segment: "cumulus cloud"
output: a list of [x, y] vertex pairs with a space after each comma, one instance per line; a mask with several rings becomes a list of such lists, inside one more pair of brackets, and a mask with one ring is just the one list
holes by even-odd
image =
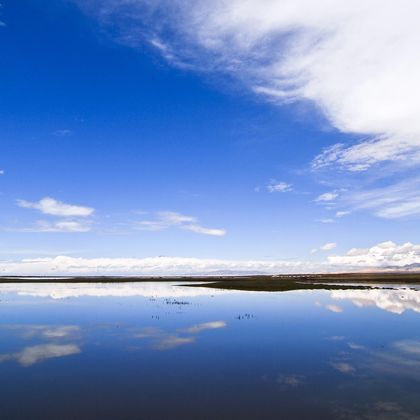
[[46, 197], [36, 202], [31, 202], [24, 200], [17, 200], [17, 205], [23, 208], [34, 209], [39, 211], [44, 214], [56, 216], [69, 217], [86, 217], [90, 216], [94, 213], [95, 209], [88, 207], [81, 206], [77, 205], [67, 204], [50, 197]]
[[196, 217], [183, 215], [176, 212], [165, 211], [167, 212], [158, 212], [155, 220], [146, 220], [135, 223], [136, 228], [141, 230], [158, 231], [164, 230], [173, 227], [194, 232], [195, 233], [214, 236], [224, 236], [227, 232], [223, 229], [209, 228], [201, 225]]
[[391, 241], [386, 241], [369, 248], [352, 248], [344, 255], [336, 255], [328, 257], [328, 262], [335, 266], [344, 266], [356, 268], [360, 267], [369, 268], [402, 267], [420, 263], [420, 245], [416, 245], [409, 242], [399, 245]]

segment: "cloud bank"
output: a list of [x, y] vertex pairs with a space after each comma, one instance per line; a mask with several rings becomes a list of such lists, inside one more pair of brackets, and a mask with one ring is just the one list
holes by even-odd
[[[330, 255], [325, 261], [319, 262], [288, 260], [269, 261], [265, 260], [232, 260], [166, 257], [132, 258], [78, 258], [67, 256], [31, 259], [25, 259], [18, 261], [6, 261], [0, 262], [0, 275], [7, 275], [140, 275], [149, 276], [172, 275], [241, 274], [248, 274], [263, 273], [270, 274], [299, 273], [385, 269], [389, 268], [412, 269], [419, 268], [420, 262], [420, 245], [409, 243], [398, 245], [388, 240], [369, 248], [353, 248], [344, 255]], [[333, 248], [331, 243], [328, 248]]]
[[409, 242], [399, 245], [391, 241], [387, 241], [368, 248], [353, 248], [344, 255], [343, 256], [337, 255], [328, 257], [328, 262], [334, 266], [341, 266], [367, 268], [380, 268], [393, 267], [400, 268], [412, 265], [420, 265], [420, 245], [416, 245]]

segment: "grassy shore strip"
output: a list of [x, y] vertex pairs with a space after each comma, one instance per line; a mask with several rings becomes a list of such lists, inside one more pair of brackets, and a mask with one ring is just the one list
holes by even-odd
[[235, 290], [264, 291], [282, 291], [308, 289], [360, 289], [371, 288], [383, 284], [420, 284], [420, 272], [412, 273], [386, 272], [388, 273], [360, 273], [326, 274], [284, 275], [274, 276], [270, 275], [248, 276], [184, 276], [150, 277], [98, 276], [65, 276], [59, 277], [39, 276], [0, 276], [0, 283], [119, 283], [142, 282], [189, 282], [185, 286]]
[[347, 273], [345, 274], [328, 274], [281, 276], [254, 276], [229, 279], [225, 278], [215, 281], [211, 278], [207, 283], [188, 285], [192, 287], [205, 287], [219, 289], [253, 291], [280, 291], [303, 290], [314, 290], [318, 289], [329, 290], [358, 289], [370, 289], [378, 287], [385, 288], [380, 285], [391, 285], [396, 284], [401, 285], [420, 284], [420, 273]]

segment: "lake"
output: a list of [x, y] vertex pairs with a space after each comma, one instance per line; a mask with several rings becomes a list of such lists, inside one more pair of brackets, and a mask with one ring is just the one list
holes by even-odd
[[415, 287], [393, 285], [374, 289], [304, 290], [281, 292], [253, 292], [182, 286], [175, 282], [126, 283], [117, 284], [13, 283], [0, 285], [0, 411], [2, 419], [322, 419], [420, 419], [420, 291]]

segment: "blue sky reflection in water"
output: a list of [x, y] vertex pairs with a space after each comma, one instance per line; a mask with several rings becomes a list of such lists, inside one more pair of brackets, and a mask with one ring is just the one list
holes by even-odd
[[420, 313], [420, 291], [409, 289], [341, 290], [296, 291], [277, 293], [226, 291], [178, 286], [170, 283], [127, 283], [119, 285], [105, 284], [4, 284], [0, 286], [0, 380], [1, 384], [0, 407], [3, 419], [89, 419], [153, 419], [174, 418], [187, 419], [324, 418], [414, 418], [420, 411], [420, 334], [418, 329]]

